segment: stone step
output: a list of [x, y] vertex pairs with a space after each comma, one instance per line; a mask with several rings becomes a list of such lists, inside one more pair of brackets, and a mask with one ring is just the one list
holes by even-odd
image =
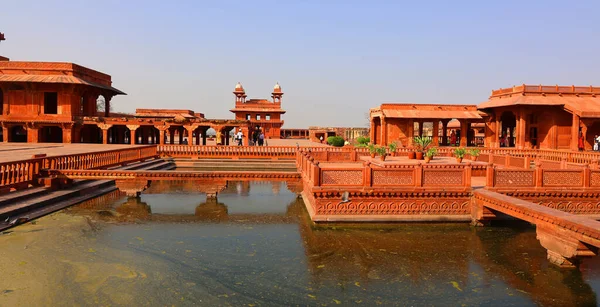
[[[27, 218], [28, 221], [41, 217], [48, 214], [68, 207], [94, 198], [111, 192], [116, 190], [116, 188], [113, 184], [108, 186], [104, 187], [94, 190], [94, 192], [87, 193], [77, 196], [62, 200], [56, 201], [56, 199], [50, 204], [36, 210], [31, 211], [27, 211], [20, 213], [14, 212], [10, 219], [11, 220], [22, 218]], [[4, 220], [7, 218], [2, 218], [0, 221], [0, 232], [11, 227], [18, 226], [16, 225], [11, 225]]]
[[176, 168], [176, 166], [174, 163], [167, 161], [163, 161], [147, 167], [146, 166], [145, 170], [171, 170]]
[[[65, 189], [58, 190], [54, 190], [44, 187], [36, 187], [14, 192], [0, 196], [0, 230], [13, 226], [4, 222], [8, 216], [12, 220], [19, 217], [26, 217], [30, 219], [36, 218], [44, 215], [78, 203], [107, 193], [116, 190], [113, 180], [74, 180], [73, 185]], [[144, 161], [113, 169], [133, 170], [138, 169], [148, 170], [175, 169], [174, 163], [160, 159], [153, 159], [148, 161]]]
[[166, 161], [158, 158], [157, 159], [153, 159], [140, 162], [133, 163], [128, 165], [114, 168], [110, 168], [113, 169], [131, 170], [142, 169], [146, 169], [147, 167], [151, 167], [159, 163], [162, 163]]
[[74, 196], [79, 196], [89, 194], [94, 194], [94, 191], [114, 185], [112, 180], [88, 180], [80, 182], [68, 188], [49, 192], [31, 199], [27, 199], [11, 203], [0, 207], [0, 221], [4, 221], [7, 217], [11, 217], [22, 214], [26, 212], [34, 210], [58, 201], [62, 201]]
[[180, 167], [176, 170], [183, 171], [195, 171], [200, 172], [207, 171], [217, 171], [240, 172], [248, 171], [265, 172], [297, 172], [297, 169], [293, 168], [286, 168], [284, 167], [280, 168], [250, 167], [232, 167], [234, 168], [228, 167]]

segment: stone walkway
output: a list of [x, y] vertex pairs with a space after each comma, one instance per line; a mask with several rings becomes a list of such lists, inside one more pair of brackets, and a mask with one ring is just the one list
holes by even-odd
[[[4, 143], [0, 142], [0, 163], [21, 160], [30, 159], [33, 155], [40, 154], [45, 154], [48, 156], [54, 156], [104, 151], [127, 148], [131, 148], [144, 145], [110, 144], [83, 144], [79, 143], [75, 144], [49, 143]], [[328, 145], [309, 141], [302, 139], [298, 140], [292, 139], [268, 139], [268, 146], [294, 146], [327, 147]], [[214, 145], [214, 141], [208, 143], [208, 145]]]
[[0, 143], [0, 162], [6, 162], [29, 159], [34, 155], [39, 154], [45, 154], [49, 156], [54, 156], [74, 154], [103, 151], [113, 150], [117, 149], [139, 147], [136, 145], [122, 145], [112, 144], [108, 145], [102, 144], [73, 144], [51, 143]]

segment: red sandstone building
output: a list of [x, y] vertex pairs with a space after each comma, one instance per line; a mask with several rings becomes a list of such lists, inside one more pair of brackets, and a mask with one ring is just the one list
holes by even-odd
[[[113, 87], [110, 76], [94, 70], [72, 63], [28, 62], [9, 61], [5, 58], [0, 60], [0, 121], [3, 141], [16, 142], [90, 142], [90, 124], [84, 122], [85, 117], [109, 116], [110, 103], [112, 96], [126, 94]], [[97, 101], [99, 96], [103, 96], [106, 105], [104, 114], [97, 114]], [[92, 126], [97, 129], [95, 121]]]
[[[456, 131], [472, 131], [471, 125], [475, 123], [483, 123], [484, 113], [480, 112], [475, 105], [452, 105], [412, 104], [383, 104], [379, 107], [370, 109], [370, 116], [371, 124], [370, 137], [373, 143], [387, 145], [392, 142], [398, 142], [403, 146], [411, 146], [413, 137], [416, 136], [428, 136], [432, 137], [432, 143], [436, 146], [448, 146], [450, 137], [448, 125], [453, 119], [459, 122], [460, 128]], [[461, 146], [473, 145], [475, 142], [475, 133], [468, 132], [466, 137], [457, 138]], [[430, 126], [430, 129], [425, 129], [426, 126]], [[429, 135], [425, 132], [429, 130]]]
[[[128, 144], [173, 144], [206, 145], [208, 129], [214, 129], [221, 137], [220, 144], [229, 145], [230, 141], [229, 135], [240, 128], [246, 137], [244, 144], [248, 145], [248, 139], [251, 129], [257, 126], [262, 127], [267, 137], [278, 138], [283, 122], [280, 117], [285, 112], [281, 108], [281, 98], [283, 94], [279, 85], [275, 86], [272, 94], [273, 102], [261, 99], [245, 100], [245, 94], [241, 85], [236, 86], [236, 107], [232, 110], [236, 115], [236, 119], [206, 119], [204, 114], [188, 110], [166, 109], [137, 109], [135, 114], [126, 114], [110, 113], [112, 96], [126, 94], [112, 86], [111, 76], [73, 63], [37, 62], [17, 62], [0, 56], [0, 122], [3, 142], [33, 142]], [[104, 111], [98, 111], [98, 102], [101, 95], [104, 102]]]
[[239, 121], [248, 120], [252, 127], [260, 127], [264, 132], [266, 138], [280, 138], [281, 128], [284, 122], [280, 116], [286, 112], [281, 107], [281, 99], [284, 93], [278, 83], [275, 85], [271, 96], [274, 101], [270, 101], [266, 99], [250, 99], [246, 100], [246, 94], [244, 89], [240, 83], [238, 83], [235, 88], [234, 93], [236, 97], [235, 106], [236, 108], [229, 110], [235, 114], [235, 119]]
[[[412, 137], [418, 135], [431, 136], [435, 145], [443, 146], [448, 145], [448, 123], [453, 119], [458, 120], [460, 128], [455, 130], [459, 146], [474, 146], [499, 147], [503, 142], [506, 147], [578, 150], [578, 138], [580, 134], [584, 137], [585, 149], [592, 149], [594, 136], [600, 134], [600, 88], [589, 86], [560, 86], [522, 85], [509, 88], [494, 90], [487, 101], [478, 105], [430, 105], [408, 104], [383, 104], [379, 107], [370, 110], [371, 126], [371, 139], [377, 144], [387, 145], [391, 142], [398, 142], [405, 146], [412, 146]], [[429, 123], [433, 127], [430, 131], [440, 131], [427, 135], [422, 128]], [[481, 124], [485, 124], [483, 145], [478, 140], [477, 135], [481, 135]]]

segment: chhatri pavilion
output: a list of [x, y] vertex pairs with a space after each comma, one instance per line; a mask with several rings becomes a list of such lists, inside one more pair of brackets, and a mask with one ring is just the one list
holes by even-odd
[[[405, 146], [411, 146], [413, 136], [430, 136], [434, 145], [439, 146], [455, 145], [460, 146], [482, 146], [496, 148], [501, 146], [518, 148], [561, 149], [578, 150], [578, 138], [583, 137], [586, 151], [592, 149], [594, 136], [600, 135], [600, 87], [586, 86], [561, 86], [522, 85], [509, 88], [494, 90], [488, 100], [478, 105], [433, 105], [398, 103], [383, 104], [379, 107], [370, 109], [371, 130], [370, 135], [374, 143], [386, 145], [392, 142], [398, 142]], [[449, 130], [455, 131], [457, 142], [449, 145]], [[459, 122], [455, 129], [449, 129], [448, 124]], [[483, 129], [483, 142], [478, 142], [479, 136]], [[429, 135], [425, 132], [427, 124], [431, 127]]]

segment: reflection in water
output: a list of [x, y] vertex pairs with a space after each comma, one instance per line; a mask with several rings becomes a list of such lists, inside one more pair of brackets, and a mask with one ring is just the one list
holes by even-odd
[[[534, 230], [527, 226], [472, 228], [464, 224], [400, 224], [315, 226], [310, 222], [302, 201], [286, 189], [284, 182], [230, 182], [218, 199], [209, 199], [183, 182], [174, 186], [172, 191], [161, 185], [152, 185], [156, 190], [139, 198], [127, 198], [118, 193], [106, 196], [104, 200], [85, 203], [39, 220], [38, 224], [18, 227], [12, 235], [0, 236], [1, 270], [10, 276], [19, 276], [19, 271], [49, 277], [40, 281], [45, 286], [35, 288], [31, 279], [0, 281], [0, 305], [11, 305], [24, 299], [32, 304], [125, 305], [314, 305], [361, 304], [368, 305], [515, 305], [596, 305], [596, 291], [600, 290], [599, 261], [595, 259], [583, 262], [583, 272], [560, 270], [548, 264], [545, 251], [536, 240]], [[36, 302], [34, 294], [22, 290], [1, 294], [3, 289], [44, 289], [51, 292]]]

